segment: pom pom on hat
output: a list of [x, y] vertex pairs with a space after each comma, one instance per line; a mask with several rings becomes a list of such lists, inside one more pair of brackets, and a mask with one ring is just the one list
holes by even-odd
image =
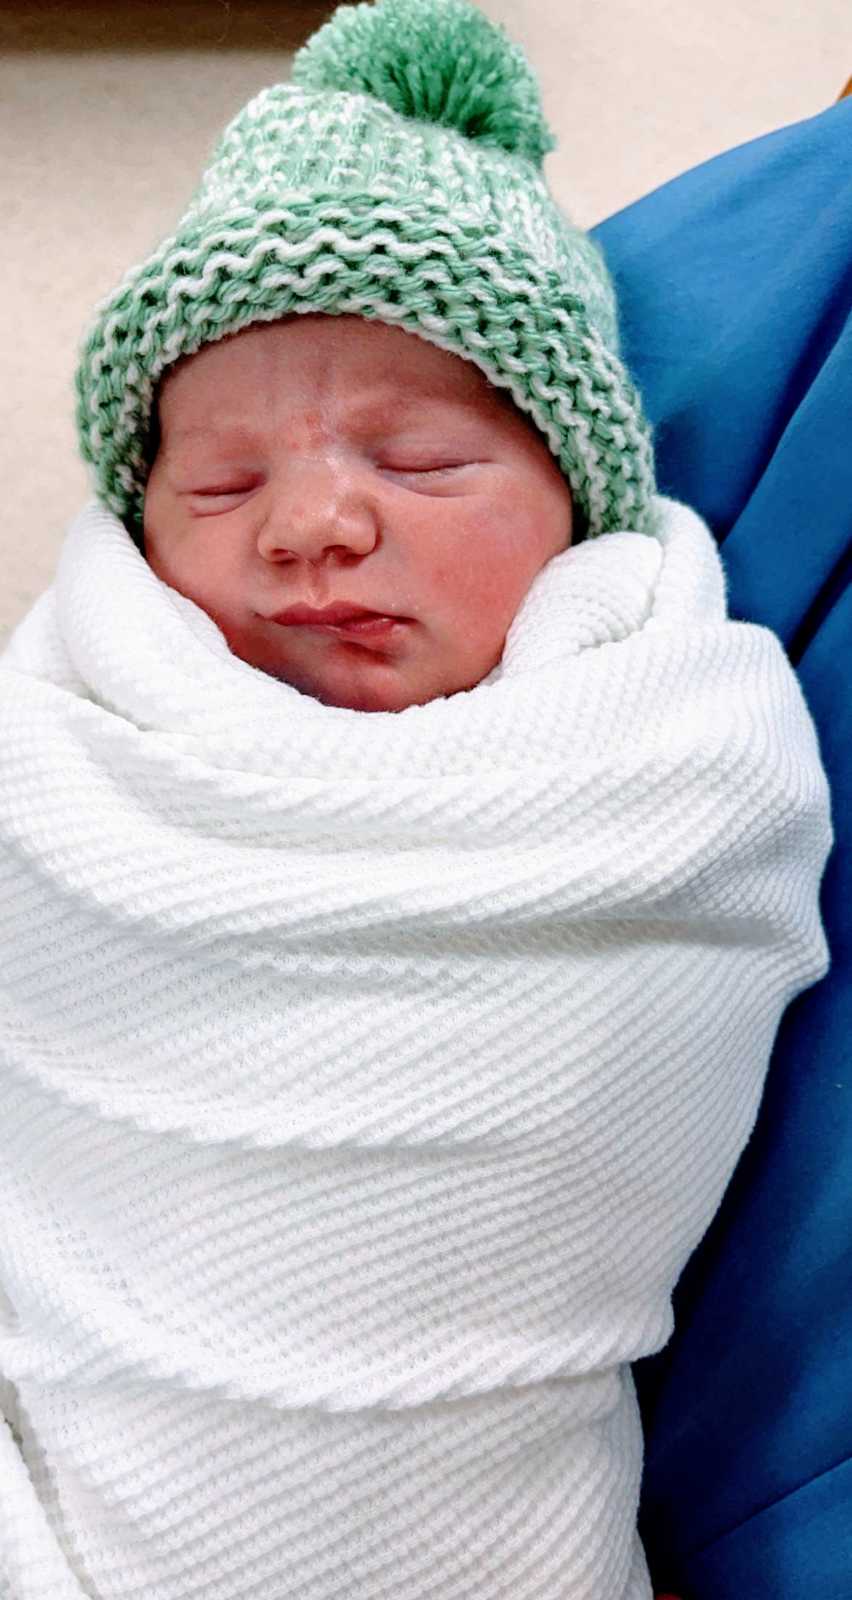
[[558, 144], [544, 118], [538, 85], [525, 56], [502, 29], [466, 0], [380, 0], [375, 4], [343, 5], [295, 55], [292, 67], [292, 82], [304, 88], [368, 94], [384, 102], [401, 116], [452, 128], [479, 143], [526, 157], [540, 167], [545, 154]]

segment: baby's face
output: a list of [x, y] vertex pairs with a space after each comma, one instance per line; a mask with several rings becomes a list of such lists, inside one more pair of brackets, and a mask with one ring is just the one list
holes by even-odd
[[[501, 659], [507, 631], [538, 570], [572, 541], [571, 493], [542, 436], [475, 365], [399, 328], [353, 316], [297, 314], [276, 323], [257, 324], [202, 349], [167, 370], [159, 391], [160, 446], [146, 488], [144, 511], [145, 556], [154, 573], [213, 617], [236, 656], [325, 704], [366, 711], [395, 711], [477, 685]], [[296, 604], [319, 609], [344, 602], [407, 619], [369, 639], [270, 619]]]

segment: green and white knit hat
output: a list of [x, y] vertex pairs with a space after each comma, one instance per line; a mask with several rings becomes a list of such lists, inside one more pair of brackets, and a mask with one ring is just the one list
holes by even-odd
[[540, 429], [571, 488], [575, 509], [574, 542], [612, 530], [657, 531], [652, 431], [620, 354], [615, 291], [600, 246], [569, 221], [551, 197], [542, 172], [543, 157], [557, 144], [543, 117], [539, 87], [522, 50], [468, 0], [381, 0], [340, 7], [294, 56], [291, 81], [259, 91], [226, 127], [179, 226], [100, 303], [80, 349], [74, 383], [80, 452], [93, 469], [94, 492], [124, 523], [141, 550], [145, 485], [156, 454], [155, 393], [163, 369], [211, 342], [254, 324], [298, 313], [356, 314], [401, 327], [476, 364]]

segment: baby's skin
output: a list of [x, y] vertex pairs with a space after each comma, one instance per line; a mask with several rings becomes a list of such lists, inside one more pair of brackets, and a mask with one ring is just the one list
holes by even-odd
[[[512, 619], [539, 570], [572, 542], [571, 491], [541, 432], [475, 364], [398, 327], [353, 316], [296, 314], [270, 323], [256, 324], [203, 348], [166, 370], [157, 394], [157, 447], [144, 502], [144, 551], [152, 571], [214, 618], [234, 655], [324, 703], [364, 711], [395, 711], [475, 686], [498, 664]], [[319, 609], [344, 602], [398, 618], [370, 636], [271, 619], [297, 604]]]

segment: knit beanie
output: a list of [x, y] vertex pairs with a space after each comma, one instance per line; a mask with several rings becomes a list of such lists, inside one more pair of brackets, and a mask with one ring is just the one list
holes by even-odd
[[102, 300], [81, 345], [75, 379], [78, 440], [100, 502], [117, 515], [142, 550], [145, 485], [157, 451], [156, 386], [165, 369], [204, 345], [252, 325], [297, 313], [355, 314], [398, 326], [475, 364], [540, 430], [570, 487], [574, 506], [573, 543], [618, 528], [654, 534], [658, 529], [651, 430], [620, 354], [616, 297], [601, 248], [566, 217], [549, 192], [542, 170], [544, 155], [557, 144], [543, 117], [539, 87], [523, 51], [469, 0], [379, 0], [339, 7], [294, 56], [291, 81], [260, 90], [229, 123], [176, 230]]

